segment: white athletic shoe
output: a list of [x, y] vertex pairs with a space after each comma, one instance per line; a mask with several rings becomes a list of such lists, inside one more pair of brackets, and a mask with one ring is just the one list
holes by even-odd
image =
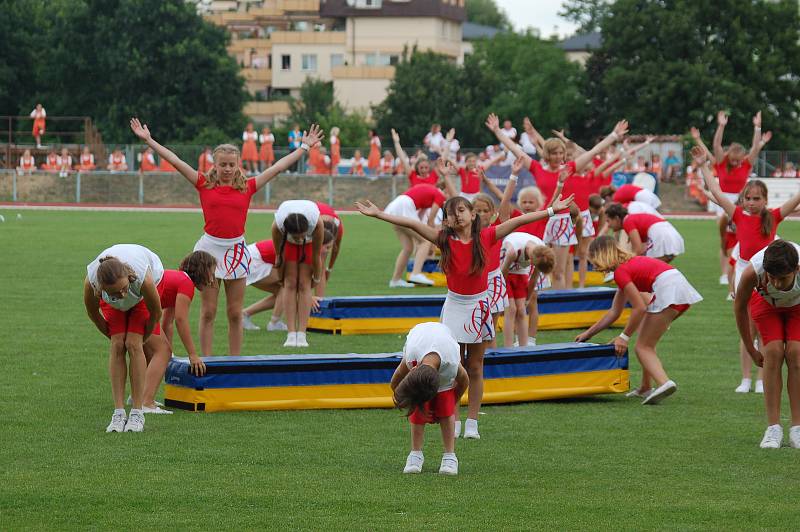
[[454, 476], [458, 474], [458, 459], [454, 453], [445, 453], [442, 458], [441, 465], [440, 464], [439, 474], [449, 475]]
[[242, 325], [244, 330], [260, 330], [260, 327], [253, 322], [249, 314], [243, 313], [242, 316]]
[[403, 471], [404, 474], [416, 474], [421, 473], [424, 461], [424, 457], [420, 455], [410, 454], [407, 458], [406, 464]]
[[124, 432], [142, 432], [144, 428], [145, 419], [143, 413], [132, 411], [131, 412], [125, 425]]
[[671, 380], [669, 380], [657, 388], [645, 398], [642, 402], [643, 405], [652, 405], [657, 404], [667, 397], [673, 394], [677, 389], [677, 385]]
[[424, 274], [416, 274], [408, 276], [408, 281], [415, 284], [419, 284], [429, 286], [433, 286], [435, 283], [424, 275]]
[[173, 412], [162, 408], [157, 404], [153, 407], [143, 406], [142, 411], [146, 414], [173, 414]]
[[726, 298], [726, 301], [734, 301], [734, 294], [729, 292]]
[[288, 327], [284, 321], [280, 320], [278, 321], [269, 321], [267, 325], [267, 331], [288, 331]]
[[464, 439], [480, 439], [480, 435], [478, 431], [478, 425], [477, 420], [467, 419], [464, 424], [464, 433], [463, 435]]
[[798, 449], [800, 449], [800, 425], [790, 427], [789, 435], [789, 439], [791, 447]]
[[309, 347], [309, 345], [307, 341], [306, 333], [304, 332], [297, 332], [296, 335], [296, 346], [299, 347]]
[[389, 283], [389, 287], [392, 288], [413, 288], [415, 285], [402, 279], [397, 279], [399, 280], [391, 280]]
[[646, 398], [653, 391], [650, 389], [643, 391], [638, 388], [634, 388], [625, 394], [625, 397], [630, 398]]
[[295, 332], [288, 332], [286, 341], [283, 345], [283, 347], [296, 347], [298, 346], [297, 341], [297, 333]]
[[722, 285], [727, 285], [728, 283], [728, 276], [724, 274], [722, 274], [719, 278], [719, 284]]
[[456, 439], [462, 436], [461, 435], [462, 424], [460, 420], [458, 420], [454, 422], [454, 436]]
[[763, 438], [760, 444], [760, 448], [765, 449], [777, 449], [781, 447], [783, 438], [783, 430], [781, 425], [770, 425], [766, 430]]
[[112, 416], [112, 419], [106, 430], [107, 433], [116, 432], [123, 432], [125, 428], [127, 417], [124, 411], [120, 413], [115, 412]]
[[755, 386], [755, 393], [759, 394], [763, 394], [764, 392], [764, 388], [763, 381], [761, 380], [757, 380]]
[[741, 383], [740, 384], [735, 390], [736, 393], [749, 393], [751, 385], [751, 379], [742, 379]]
[[613, 272], [609, 272], [604, 276], [603, 281], [604, 283], [608, 283], [614, 280], [614, 274]]

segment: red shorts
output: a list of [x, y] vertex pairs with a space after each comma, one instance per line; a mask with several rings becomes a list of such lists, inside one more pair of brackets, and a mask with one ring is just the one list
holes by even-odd
[[528, 286], [530, 278], [529, 274], [517, 274], [511, 273], [506, 275], [507, 293], [510, 299], [527, 299], [528, 295]]
[[[286, 242], [284, 247], [283, 258], [285, 262], [301, 262], [310, 265], [312, 264], [312, 243], [307, 243], [302, 246], [297, 244]], [[302, 261], [300, 260], [302, 256]]]
[[758, 293], [753, 293], [749, 306], [749, 311], [758, 331], [762, 338], [762, 345], [766, 345], [773, 341], [787, 342], [792, 341], [800, 341], [800, 305], [789, 307], [775, 307], [771, 305]]
[[[108, 329], [111, 336], [119, 334], [133, 333], [137, 334], [144, 335], [146, 322], [149, 320], [149, 312], [144, 300], [140, 301], [137, 305], [127, 311], [121, 311], [110, 306], [105, 301], [100, 300], [100, 309], [108, 325]], [[157, 322], [152, 333], [158, 336], [160, 333], [160, 326]]]
[[673, 304], [668, 307], [677, 310], [679, 315], [675, 318], [679, 317], [688, 310], [691, 306], [690, 304]]
[[456, 400], [454, 388], [436, 394], [434, 399], [425, 403], [422, 408], [417, 408], [409, 417], [410, 423], [420, 425], [437, 423], [442, 419], [452, 416], [455, 411]]
[[733, 249], [736, 245], [738, 241], [737, 238], [736, 233], [726, 231], [725, 236], [725, 250], [727, 251]]

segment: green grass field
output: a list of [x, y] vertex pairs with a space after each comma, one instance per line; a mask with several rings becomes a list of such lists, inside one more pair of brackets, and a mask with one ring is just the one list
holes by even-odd
[[[706, 299], [673, 325], [660, 346], [660, 355], [680, 391], [661, 405], [649, 408], [619, 396], [484, 407], [479, 441], [456, 441], [461, 473], [454, 479], [437, 475], [442, 446], [437, 427], [429, 427], [423, 475], [401, 475], [409, 444], [409, 429], [399, 410], [256, 412], [148, 416], [144, 434], [105, 434], [112, 410], [107, 369], [107, 343], [86, 317], [81, 298], [85, 267], [105, 246], [120, 242], [138, 242], [158, 252], [166, 267], [175, 267], [202, 232], [201, 214], [121, 213], [24, 211], [20, 220], [7, 208], [0, 228], [0, 271], [2, 278], [0, 317], [0, 529], [357, 529], [461, 530], [466, 529], [797, 529], [800, 450], [763, 451], [757, 447], [765, 427], [762, 396], [734, 394], [739, 378], [736, 330], [725, 287], [718, 286], [717, 233], [711, 221], [674, 222], [687, 240], [687, 253], [675, 262]], [[389, 294], [387, 283], [397, 244], [388, 224], [349, 215], [343, 253], [330, 284], [330, 295]], [[402, 348], [403, 338], [397, 335], [344, 337], [309, 334], [312, 353], [396, 351]], [[283, 353], [284, 334], [261, 331], [245, 333], [245, 354]], [[267, 237], [271, 215], [250, 214], [247, 241]], [[539, 343], [571, 340], [575, 331], [541, 332]], [[218, 317], [215, 346], [220, 353], [226, 349], [224, 313]], [[786, 221], [780, 231], [782, 237], [800, 241], [800, 224]], [[632, 383], [639, 381], [638, 364], [632, 357]], [[606, 341], [613, 335], [607, 331], [595, 340]], [[248, 291], [248, 303], [260, 295]], [[195, 324], [200, 301], [192, 309]]]

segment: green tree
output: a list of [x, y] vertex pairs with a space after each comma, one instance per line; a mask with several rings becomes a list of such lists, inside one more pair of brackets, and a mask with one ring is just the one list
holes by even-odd
[[732, 119], [726, 131], [726, 142], [739, 141], [748, 146], [752, 135], [751, 115], [762, 109], [764, 128], [774, 132], [773, 148], [795, 147], [800, 140], [800, 124], [797, 118], [800, 113], [800, 55], [797, 2], [787, 0], [776, 2], [753, 2], [749, 0], [727, 0], [711, 3], [688, 0], [674, 0], [667, 2], [648, 2], [640, 0], [617, 0], [610, 8], [609, 16], [602, 19], [603, 45], [587, 64], [587, 92], [593, 119], [586, 124], [589, 131], [600, 133], [621, 117], [627, 117], [635, 130], [646, 132], [682, 133], [691, 125], [700, 126], [709, 137], [713, 132], [715, 111], [723, 108], [731, 113]]
[[0, 114], [7, 115], [28, 114], [35, 105], [39, 96], [36, 81], [37, 68], [42, 52], [41, 46], [37, 46], [37, 40], [42, 31], [43, 19], [41, 2], [36, 0], [0, 0], [0, 64]]
[[587, 33], [599, 30], [603, 20], [609, 12], [610, 4], [608, 0], [568, 0], [563, 2], [562, 9], [559, 13], [560, 16], [578, 25], [578, 33]]
[[512, 25], [505, 11], [498, 7], [495, 0], [466, 0], [466, 13], [468, 21], [474, 23], [493, 27], [508, 31], [512, 31]]

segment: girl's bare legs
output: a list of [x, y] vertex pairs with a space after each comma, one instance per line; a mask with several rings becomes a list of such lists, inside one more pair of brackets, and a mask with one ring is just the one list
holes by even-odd
[[109, 372], [112, 390], [112, 395], [116, 409], [123, 409], [125, 405], [124, 397], [127, 374], [125, 342], [125, 333], [112, 335], [111, 338], [109, 364]]
[[516, 319], [517, 312], [514, 298], [510, 298], [509, 303], [506, 307], [504, 313], [504, 347], [512, 347], [514, 342]]
[[201, 350], [202, 356], [211, 356], [213, 343], [215, 317], [216, 317], [219, 292], [219, 279], [215, 284], [204, 288], [201, 292], [201, 308], [199, 326], [199, 333]]
[[[500, 316], [500, 312], [492, 314], [493, 325], [495, 331], [498, 331], [498, 324]], [[497, 346], [497, 336], [495, 336], [489, 343], [489, 347], [494, 348], [498, 347]]]
[[584, 237], [579, 240], [576, 252], [579, 263], [579, 288], [585, 288], [588, 268], [588, 248], [595, 237]]
[[306, 332], [311, 310], [312, 298], [311, 282], [312, 268], [309, 264], [299, 264], [299, 272], [298, 295], [297, 305], [298, 321], [298, 332]]
[[566, 264], [569, 257], [569, 246], [553, 246], [553, 250], [555, 254], [555, 263], [553, 273], [553, 289], [563, 289], [567, 288], [567, 285], [565, 277], [566, 268]]
[[680, 314], [674, 309], [668, 308], [658, 313], [647, 313], [641, 325], [635, 347], [636, 354], [643, 369], [643, 381], [647, 375], [653, 378], [658, 386], [665, 384], [669, 379], [656, 352], [656, 345], [673, 321]]
[[[440, 419], [439, 423], [441, 429], [444, 453], [454, 453], [455, 439], [454, 432], [455, 420], [455, 416], [453, 415], [446, 418]], [[422, 448], [420, 444], [420, 449]]]
[[298, 276], [299, 271], [297, 262], [285, 262], [284, 282], [283, 289], [281, 290], [286, 318], [287, 328], [290, 333], [294, 333], [298, 331]]
[[565, 265], [565, 288], [570, 289], [574, 288], [574, 277], [575, 269], [574, 260], [575, 256], [573, 253], [569, 253], [566, 260]]
[[149, 407], [155, 407], [155, 398], [164, 375], [171, 356], [169, 347], [163, 335], [157, 335], [153, 334], [148, 338], [143, 347], [147, 361], [147, 365], [143, 396], [143, 405]]
[[529, 340], [531, 338], [535, 339], [538, 333], [538, 292], [534, 289], [530, 302], [527, 307], [528, 317], [528, 327], [527, 331]]
[[795, 341], [791, 341], [786, 343], [786, 360], [788, 368], [787, 383], [787, 389], [789, 397], [789, 403], [791, 415], [791, 426], [800, 426], [800, 342]]
[[468, 407], [467, 418], [476, 420], [479, 413], [483, 394], [483, 362], [486, 346], [485, 342], [471, 344], [462, 344], [462, 356], [465, 350], [467, 355], [463, 363], [469, 377], [468, 400]]
[[241, 353], [241, 347], [243, 339], [242, 310], [246, 285], [246, 278], [225, 280], [226, 304], [226, 310], [229, 328], [228, 332], [229, 348], [229, 355], [238, 357]]
[[514, 299], [513, 303], [516, 307], [516, 319], [514, 329], [518, 338], [519, 346], [528, 346], [528, 319], [525, 306], [525, 299]]
[[414, 248], [414, 240], [409, 232], [404, 228], [393, 226], [401, 245], [401, 249], [397, 257], [393, 274], [391, 281], [400, 280], [406, 270], [408, 260]]
[[[421, 452], [424, 444], [424, 439], [425, 425], [415, 424], [411, 423], [411, 435], [412, 439], [411, 446], [411, 450], [414, 451]], [[453, 429], [451, 425], [451, 437], [453, 437]]]
[[431, 243], [416, 237], [415, 242], [416, 249], [415, 253], [414, 266], [413, 264], [411, 275], [421, 274], [425, 262], [430, 254], [431, 248]]
[[[129, 358], [129, 366], [128, 370], [130, 378], [131, 387], [132, 409], [141, 409], [143, 404], [143, 395], [147, 368], [147, 364], [143, 349], [143, 335], [128, 332], [125, 336], [125, 349], [127, 350]], [[124, 396], [124, 385], [122, 391]]]
[[320, 281], [314, 289], [314, 294], [318, 297], [324, 297], [325, 292], [327, 287], [328, 277], [328, 273], [326, 269], [328, 262], [328, 251], [322, 251], [322, 257], [323, 271], [320, 277]]
[[787, 357], [783, 342], [779, 340], [772, 341], [761, 349], [764, 356], [764, 396], [768, 425], [780, 424], [780, 412], [782, 388], [782, 369], [784, 361]]
[[265, 297], [258, 301], [245, 308], [243, 312], [249, 316], [253, 316], [254, 315], [274, 308], [276, 303], [276, 298], [275, 294], [271, 294]]

